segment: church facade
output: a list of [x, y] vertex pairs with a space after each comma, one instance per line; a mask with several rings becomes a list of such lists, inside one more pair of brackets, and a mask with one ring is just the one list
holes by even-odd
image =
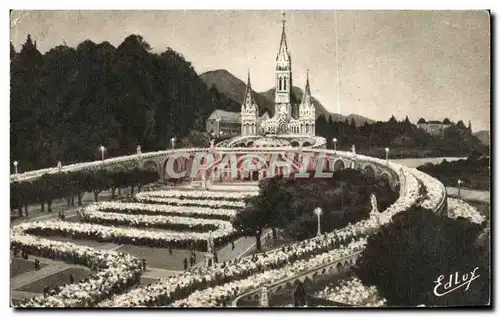
[[[292, 67], [291, 56], [288, 50], [285, 29], [285, 22], [283, 19], [283, 24], [281, 40], [279, 50], [276, 58], [275, 85], [275, 104], [273, 117], [269, 118], [267, 115], [259, 116], [259, 107], [256, 103], [252, 91], [250, 77], [250, 72], [248, 75], [247, 85], [243, 103], [241, 107], [241, 132], [243, 136], [273, 134], [302, 135], [315, 136], [315, 107], [312, 101], [308, 73], [302, 100], [299, 105], [292, 104], [291, 93], [292, 95]], [[294, 117], [297, 111], [293, 111], [298, 106], [298, 116]]]

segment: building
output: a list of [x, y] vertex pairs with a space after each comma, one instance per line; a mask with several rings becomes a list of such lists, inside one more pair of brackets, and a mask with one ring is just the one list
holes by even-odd
[[206, 131], [215, 137], [219, 138], [222, 137], [232, 137], [236, 136], [241, 135], [241, 114], [236, 112], [232, 112], [221, 110], [215, 110], [208, 118], [206, 121]]
[[431, 121], [426, 121], [422, 117], [417, 123], [417, 127], [432, 135], [442, 137], [444, 136], [444, 131], [452, 126], [456, 126], [463, 133], [472, 134], [471, 125], [470, 120], [467, 128], [460, 120], [456, 125], [448, 119], [444, 119], [442, 122], [433, 120]]
[[418, 128], [419, 128], [432, 135], [442, 137], [444, 134], [444, 130], [452, 126], [452, 124], [446, 124], [439, 121], [427, 121], [429, 122], [419, 123], [417, 124]]
[[[275, 107], [274, 116], [270, 118], [259, 117], [259, 107], [256, 103], [252, 91], [249, 71], [248, 76], [247, 85], [243, 103], [241, 107], [241, 131], [243, 136], [269, 134], [315, 135], [315, 107], [311, 99], [310, 87], [308, 73], [303, 96], [300, 105], [294, 105], [291, 101], [292, 79], [292, 72], [291, 55], [288, 50], [286, 39], [285, 26], [285, 20], [283, 20], [283, 25], [280, 46], [276, 57], [275, 84]], [[299, 108], [298, 115], [296, 118], [292, 115], [296, 115], [295, 107]]]

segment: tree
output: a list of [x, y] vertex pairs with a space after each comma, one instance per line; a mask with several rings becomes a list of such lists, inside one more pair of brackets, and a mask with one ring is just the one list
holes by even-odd
[[397, 120], [394, 115], [392, 115], [388, 122], [388, 123], [393, 124], [397, 123]]
[[353, 117], [352, 119], [351, 117], [350, 128], [353, 130], [357, 129], [356, 128], [356, 124]]
[[[367, 246], [358, 261], [358, 265], [354, 270], [365, 285], [375, 285], [381, 296], [387, 299], [390, 305], [403, 306], [416, 306], [423, 303], [428, 306], [441, 305], [460, 305], [485, 304], [490, 296], [484, 292], [484, 285], [488, 283], [488, 265], [479, 262], [477, 257], [485, 251], [474, 243], [480, 231], [481, 227], [464, 220], [455, 220], [444, 217], [438, 216], [431, 211], [418, 207], [413, 208], [395, 216], [392, 223], [382, 227], [378, 233], [368, 239]], [[471, 284], [471, 296], [464, 296], [462, 292], [455, 292], [443, 297], [437, 297], [432, 294], [435, 285], [434, 281], [442, 274], [446, 276], [455, 272], [467, 273], [479, 265], [480, 273], [483, 277], [482, 281], [476, 281]]]
[[442, 123], [445, 124], [451, 124], [451, 121], [447, 118], [445, 118]]
[[150, 45], [139, 35], [128, 36], [116, 49], [109, 42], [97, 43], [87, 40], [79, 44], [76, 49], [61, 44], [41, 55], [29, 34], [18, 54], [11, 45], [11, 157], [13, 161], [23, 156], [23, 170], [31, 170], [56, 165], [59, 160], [68, 164], [96, 159], [96, 149], [101, 143], [107, 147], [107, 157], [131, 154], [140, 143], [144, 151], [164, 149], [171, 137], [181, 138], [196, 128], [202, 128], [204, 122], [215, 108], [229, 109], [236, 106], [233, 102], [206, 86], [188, 61], [172, 49], [167, 49], [161, 53], [152, 53]]
[[256, 248], [258, 251], [262, 251], [261, 238], [262, 232], [267, 222], [266, 214], [266, 210], [258, 209], [256, 205], [252, 201], [248, 201], [247, 206], [240, 212], [236, 216], [233, 220], [233, 226], [238, 230], [244, 235], [249, 236], [254, 236], [256, 240]]
[[420, 118], [417, 123], [419, 124], [426, 123], [426, 120], [424, 118]]

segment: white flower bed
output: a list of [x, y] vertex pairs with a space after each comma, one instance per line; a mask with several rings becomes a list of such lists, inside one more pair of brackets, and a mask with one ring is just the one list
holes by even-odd
[[203, 201], [199, 201], [200, 205], [199, 207], [191, 206], [177, 206], [157, 204], [135, 203], [113, 202], [102, 202], [89, 205], [85, 209], [86, 214], [100, 211], [103, 212], [130, 213], [128, 214], [142, 213], [164, 215], [177, 215], [189, 217], [210, 218], [214, 217], [221, 218], [230, 219], [235, 216], [237, 212], [233, 209], [225, 209], [205, 207], [209, 203], [205, 204]]
[[371, 287], [364, 286], [358, 278], [354, 276], [348, 279], [344, 279], [340, 281], [339, 285], [334, 287], [328, 286], [317, 294], [318, 297], [337, 302], [344, 303], [356, 306], [375, 307], [380, 307], [385, 305], [386, 299], [380, 297], [375, 286], [369, 286]]
[[448, 198], [447, 201], [448, 207], [447, 214], [449, 218], [455, 219], [461, 217], [466, 219], [473, 223], [482, 224], [485, 220], [483, 216], [477, 211], [477, 209], [460, 199]]
[[240, 201], [247, 197], [255, 195], [259, 193], [251, 192], [246, 193], [238, 192], [213, 191], [205, 190], [191, 190], [163, 190], [161, 191], [156, 191], [142, 192], [137, 194], [136, 197], [137, 200], [150, 200], [160, 198], [174, 198], [190, 200], [233, 200]]
[[221, 302], [224, 298], [229, 298], [234, 296], [235, 291], [241, 293], [259, 288], [267, 284], [271, 284], [285, 278], [290, 277], [309, 270], [312, 268], [339, 260], [363, 249], [366, 244], [366, 239], [361, 239], [351, 243], [346, 246], [335, 249], [328, 252], [322, 253], [307, 259], [295, 261], [294, 263], [286, 265], [279, 269], [272, 269], [252, 276], [248, 278], [205, 289], [206, 290], [196, 291], [186, 298], [175, 302], [170, 306], [177, 307], [211, 307], [220, 306]]
[[12, 233], [11, 238], [11, 244], [19, 248], [27, 248], [29, 252], [36, 255], [74, 262], [76, 261], [90, 267], [94, 266], [98, 267], [98, 271], [92, 275], [90, 279], [74, 284], [69, 284], [62, 287], [54, 294], [46, 297], [40, 296], [31, 299], [25, 304], [20, 307], [89, 307], [93, 306], [110, 294], [115, 293], [119, 290], [124, 291], [127, 286], [130, 286], [138, 282], [141, 272], [140, 262], [136, 258], [126, 254], [113, 251], [105, 251], [66, 242], [62, 242], [54, 241], [29, 235]]

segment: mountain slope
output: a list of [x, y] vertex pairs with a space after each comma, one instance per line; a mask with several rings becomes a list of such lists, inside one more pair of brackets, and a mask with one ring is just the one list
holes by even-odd
[[[242, 104], [246, 88], [246, 83], [236, 77], [226, 70], [219, 70], [209, 71], [204, 73], [200, 75], [200, 79], [209, 87], [215, 86], [219, 92], [238, 104], [238, 108], [230, 111], [240, 111], [241, 104]], [[258, 92], [253, 91], [257, 103], [261, 108], [264, 107], [264, 109], [269, 111], [271, 104], [262, 96]], [[261, 110], [261, 116], [263, 113]]]
[[490, 144], [490, 134], [488, 130], [482, 130], [472, 134], [477, 137], [483, 144], [489, 146]]
[[[226, 70], [223, 69], [219, 70], [209, 71], [199, 76], [208, 87], [215, 86], [220, 93], [239, 104], [242, 103], [246, 87], [246, 83], [236, 77]], [[321, 102], [313, 97], [312, 99], [316, 106], [316, 116], [324, 115], [327, 120], [331, 114], [333, 121], [343, 121], [347, 118], [349, 121], [353, 118], [357, 125], [361, 125], [365, 122], [372, 123], [375, 121], [354, 113], [347, 116], [335, 113], [330, 113], [321, 103]], [[267, 111], [270, 115], [274, 115], [274, 108], [275, 88], [272, 88], [266, 91], [258, 93], [254, 91], [254, 97], [261, 110], [261, 115]], [[292, 103], [299, 104], [302, 98], [303, 93], [302, 89], [294, 86], [292, 89]], [[238, 109], [233, 111], [240, 111]]]

